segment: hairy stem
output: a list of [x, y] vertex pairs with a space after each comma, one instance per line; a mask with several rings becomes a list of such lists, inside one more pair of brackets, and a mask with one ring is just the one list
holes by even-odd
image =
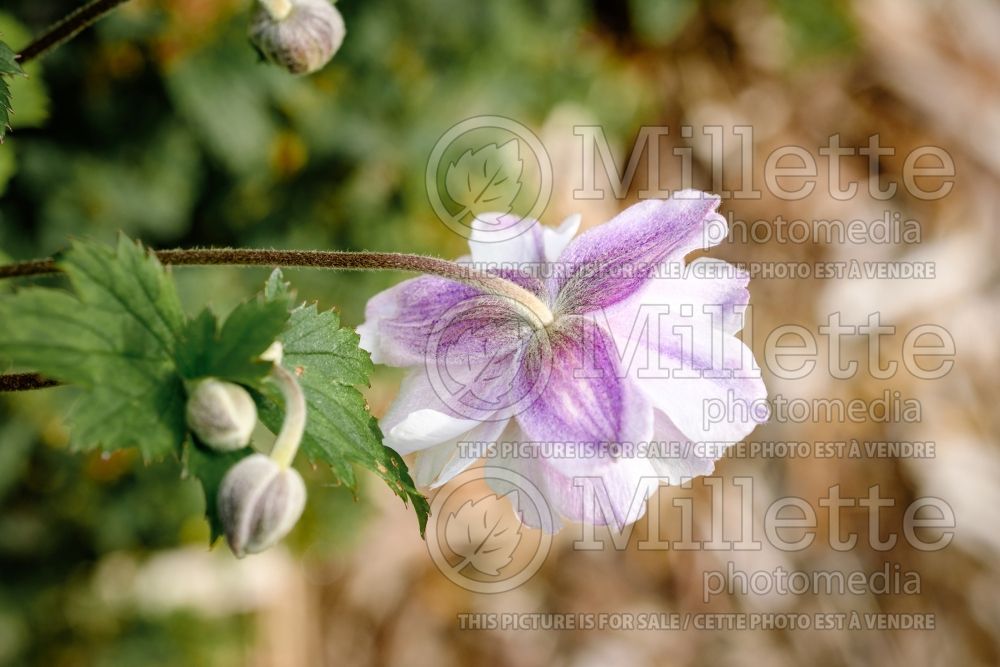
[[42, 34], [24, 48], [18, 54], [18, 61], [23, 64], [47, 52], [72, 38], [81, 31], [88, 27], [119, 5], [128, 0], [94, 0], [75, 10], [51, 26]]
[[[415, 254], [357, 251], [319, 251], [214, 248], [210, 249], [179, 249], [155, 251], [157, 258], [166, 265], [195, 265], [274, 266], [320, 268], [340, 270], [397, 270], [433, 274], [474, 286], [486, 292], [510, 298], [543, 326], [551, 323], [553, 317], [547, 306], [534, 295], [518, 285], [501, 277], [479, 271], [474, 268], [439, 258]], [[0, 267], [0, 279], [57, 273], [59, 269], [54, 259], [25, 261]]]
[[[382, 252], [275, 250], [219, 248], [215, 249], [180, 249], [156, 251], [155, 255], [162, 263], [170, 265], [188, 265], [273, 266], [319, 268], [339, 270], [396, 270], [432, 274], [473, 286], [487, 293], [507, 298], [526, 315], [529, 321], [542, 328], [553, 322], [553, 315], [547, 306], [535, 295], [509, 280], [451, 261], [423, 255]], [[53, 258], [21, 262], [0, 267], [0, 279], [60, 273], [60, 269]], [[0, 391], [42, 388], [58, 384], [33, 374], [24, 374], [20, 376], [0, 376]], [[19, 377], [14, 386], [8, 387], [15, 377]], [[38, 380], [33, 385], [31, 376]]]

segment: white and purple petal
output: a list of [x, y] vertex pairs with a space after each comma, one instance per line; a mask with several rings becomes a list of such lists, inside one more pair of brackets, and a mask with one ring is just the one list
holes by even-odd
[[[510, 449], [501, 448], [501, 454], [488, 460], [484, 470], [484, 479], [498, 495], [509, 495], [516, 515], [526, 525], [551, 532], [561, 528], [563, 518], [576, 522], [586, 521], [598, 525], [610, 525], [618, 529], [641, 518], [646, 511], [646, 501], [659, 484], [650, 460], [638, 458], [612, 458], [603, 465], [584, 469], [566, 465], [565, 459], [541, 458], [542, 449], [536, 456], [513, 456]], [[504, 442], [530, 442], [530, 437], [513, 422], [500, 439]], [[520, 478], [516, 485], [503, 471], [515, 472]], [[545, 507], [537, 507], [540, 497]], [[520, 488], [530, 483], [532, 489]], [[524, 448], [518, 448], [517, 452], [524, 454]]]
[[648, 200], [632, 206], [607, 223], [585, 233], [573, 240], [558, 259], [558, 271], [554, 272], [549, 282], [550, 291], [557, 296], [556, 307], [560, 312], [580, 314], [612, 306], [630, 297], [643, 287], [664, 261], [719, 242], [718, 227], [721, 217], [713, 213], [720, 202], [717, 196], [685, 190], [668, 200]]
[[517, 416], [518, 423], [531, 440], [547, 442], [561, 441], [585, 444], [636, 442], [647, 440], [652, 432], [652, 414], [650, 403], [625, 375], [620, 365], [614, 342], [608, 333], [591, 321], [577, 316], [564, 317], [530, 348], [523, 361], [521, 395], [534, 397]]
[[462, 260], [478, 270], [501, 276], [525, 288], [546, 301], [550, 300], [544, 279], [548, 263], [556, 260], [577, 233], [582, 218], [578, 215], [569, 216], [559, 227], [554, 229], [531, 219], [525, 219], [517, 225], [525, 230], [513, 237], [505, 233], [498, 233], [497, 220], [511, 220], [510, 215], [494, 214], [481, 214], [472, 224], [469, 242], [471, 254]]
[[435, 276], [422, 276], [407, 280], [372, 297], [366, 307], [366, 321], [356, 329], [361, 339], [360, 346], [371, 353], [373, 362], [399, 367], [414, 366], [424, 362], [428, 342], [437, 323], [450, 311], [482, 295], [476, 288], [451, 280]]
[[730, 443], [739, 441], [770, 417], [766, 388], [750, 348], [737, 338], [723, 333], [701, 337], [696, 334], [693, 341], [683, 329], [680, 335], [666, 334], [652, 350], [656, 355], [652, 366], [646, 369], [638, 368], [630, 375], [655, 407], [667, 414], [675, 425], [691, 440]]
[[681, 277], [675, 277], [678, 267], [664, 267], [663, 277], [654, 278], [636, 294], [615, 306], [592, 313], [591, 317], [611, 331], [624, 367], [657, 408], [663, 411], [691, 441], [737, 442], [767, 418], [766, 390], [751, 350], [734, 335], [741, 329], [749, 297], [747, 272], [721, 260], [702, 258], [689, 264]]

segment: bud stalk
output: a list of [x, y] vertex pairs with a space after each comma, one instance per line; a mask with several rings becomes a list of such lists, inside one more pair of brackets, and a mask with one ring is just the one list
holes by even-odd
[[264, 7], [272, 18], [276, 21], [280, 21], [287, 17], [292, 8], [291, 0], [259, 0], [260, 4]]

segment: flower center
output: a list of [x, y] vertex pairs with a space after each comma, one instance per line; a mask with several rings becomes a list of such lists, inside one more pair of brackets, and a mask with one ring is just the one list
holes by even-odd
[[547, 327], [554, 322], [554, 315], [548, 306], [533, 293], [511, 281], [497, 276], [488, 275], [480, 278], [480, 286], [491, 293], [512, 300], [517, 308], [521, 309], [528, 317], [526, 318], [540, 329]]

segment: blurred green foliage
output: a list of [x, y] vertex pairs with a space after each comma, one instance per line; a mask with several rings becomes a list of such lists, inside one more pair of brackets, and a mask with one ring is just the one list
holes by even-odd
[[850, 15], [848, 3], [843, 0], [812, 0], [804, 2], [800, 0], [773, 0], [774, 4], [783, 18], [790, 31], [791, 46], [799, 56], [810, 58], [850, 53], [856, 45], [856, 38]]
[[[703, 53], [715, 11], [739, 11], [737, 3], [688, 0], [578, 0], [471, 2], [464, 0], [400, 0], [388, 4], [343, 0], [337, 4], [347, 23], [347, 40], [330, 65], [315, 75], [300, 79], [258, 61], [245, 36], [249, 0], [132, 0], [82, 35], [26, 69], [30, 76], [13, 81], [14, 127], [0, 151], [0, 248], [15, 259], [45, 256], [66, 246], [69, 236], [111, 241], [119, 229], [157, 247], [215, 245], [394, 250], [456, 256], [466, 251], [464, 241], [435, 219], [423, 187], [426, 161], [436, 140], [457, 121], [479, 114], [502, 114], [538, 128], [557, 105], [572, 103], [587, 109], [611, 137], [631, 137], [639, 126], [660, 121], [671, 102], [653, 67], [687, 51]], [[183, 610], [158, 616], [112, 604], [93, 593], [95, 571], [110, 554], [125, 552], [138, 558], [182, 544], [205, 544], [200, 492], [193, 480], [178, 484], [179, 464], [145, 468], [129, 453], [78, 455], [66, 451], [67, 434], [59, 419], [73, 399], [66, 389], [0, 398], [0, 665], [240, 665], [253, 638], [246, 616], [208, 619]], [[842, 5], [831, 0], [774, 0], [755, 9], [774, 12], [788, 24], [793, 54], [828, 54], [851, 48], [851, 23]], [[328, 487], [323, 471], [311, 473], [308, 511], [290, 541], [301, 549], [330, 549], [353, 533], [366, 511], [343, 489]], [[399, 279], [388, 274], [335, 274], [300, 270], [285, 273], [303, 298], [341, 309], [346, 325], [359, 323], [367, 297]], [[268, 270], [185, 269], [174, 271], [185, 308], [191, 314], [210, 301], [221, 314], [259, 287]], [[0, 15], [0, 38], [16, 50], [75, 3], [10, 0]]]

